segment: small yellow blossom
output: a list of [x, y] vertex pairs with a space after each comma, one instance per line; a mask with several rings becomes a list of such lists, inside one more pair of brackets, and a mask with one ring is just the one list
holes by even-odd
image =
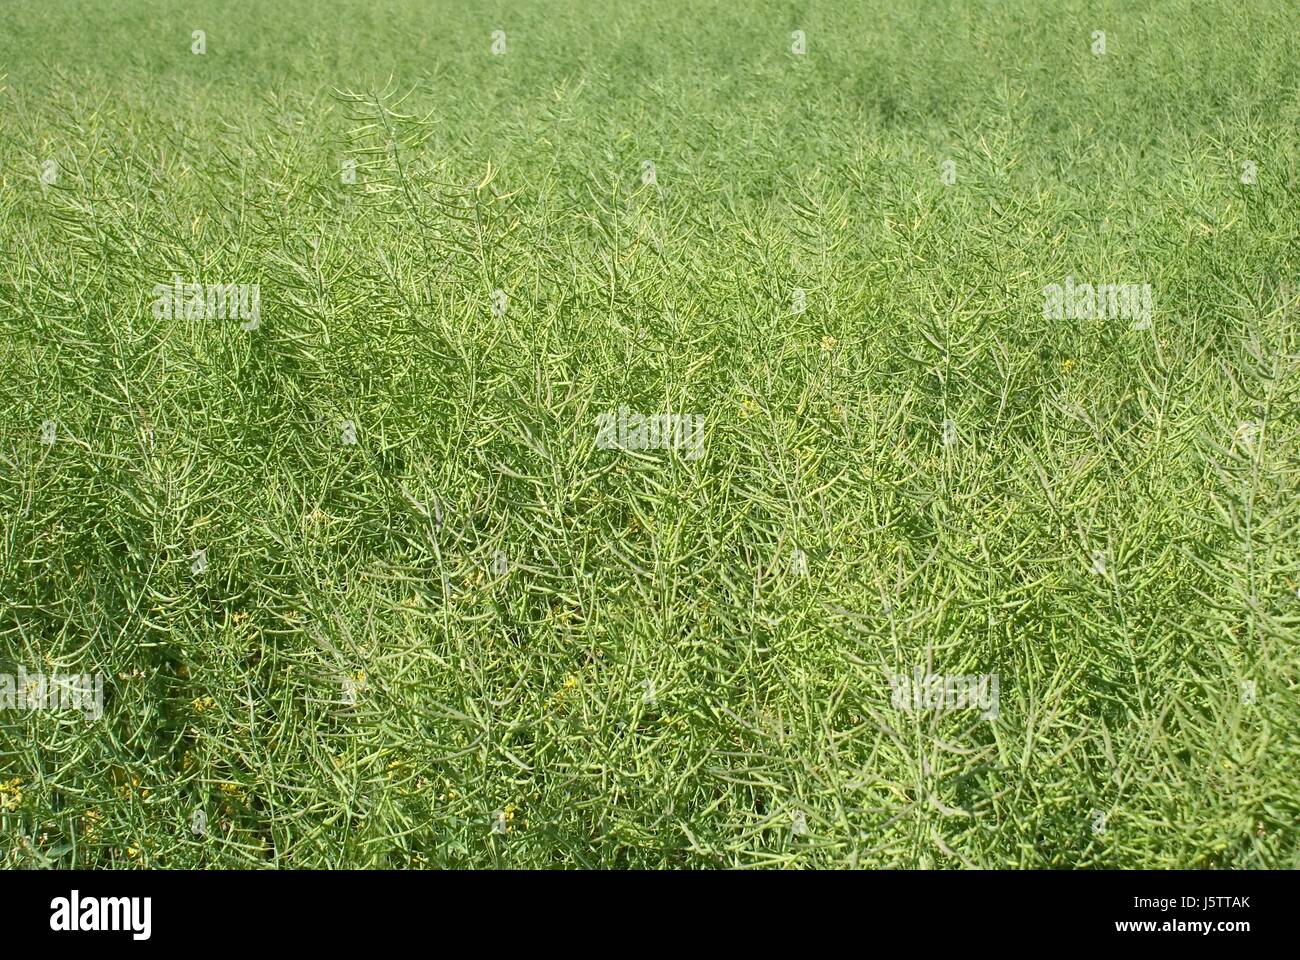
[[820, 350], [825, 353], [833, 351], [837, 344], [836, 338], [829, 336], [822, 336], [820, 343]]
[[23, 795], [21, 787], [22, 783], [21, 778], [14, 778], [6, 783], [0, 781], [0, 811], [13, 812], [17, 810], [23, 799]]
[[147, 799], [150, 794], [149, 788], [141, 788], [141, 781], [139, 777], [131, 776], [129, 783], [122, 783], [114, 789], [118, 796], [125, 800], [130, 800], [134, 799], [138, 789], [140, 799]]
[[1064, 375], [1070, 373], [1075, 366], [1075, 361], [1072, 359], [1066, 359], [1061, 364], [1061, 370]]
[[238, 803], [242, 804], [246, 799], [246, 795], [237, 784], [229, 783], [224, 783], [217, 785], [220, 792], [225, 795], [227, 801], [224, 805], [224, 812], [229, 815], [235, 814], [235, 809], [234, 804]]
[[517, 808], [513, 803], [509, 803], [501, 810], [496, 812], [495, 819], [494, 832], [505, 834], [513, 831], [513, 827], [512, 823]]
[[411, 760], [399, 757], [390, 762], [387, 767], [387, 773], [390, 778], [402, 777], [408, 774], [411, 768]]

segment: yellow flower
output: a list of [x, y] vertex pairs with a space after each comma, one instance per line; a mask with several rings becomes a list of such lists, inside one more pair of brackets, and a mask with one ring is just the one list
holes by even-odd
[[247, 798], [246, 794], [238, 785], [231, 783], [223, 783], [218, 785], [220, 792], [225, 795], [227, 801], [224, 805], [224, 809], [227, 814], [235, 814], [235, 803], [243, 804]]
[[215, 709], [216, 705], [215, 700], [209, 695], [204, 697], [196, 698], [192, 702], [191, 706], [195, 713], [201, 714], [210, 710]]
[[749, 398], [744, 398], [741, 403], [741, 413], [743, 417], [748, 417], [752, 416], [758, 412], [758, 407], [755, 401]]
[[512, 823], [517, 808], [513, 803], [509, 803], [501, 810], [496, 813], [497, 826], [495, 829], [501, 833], [508, 833], [513, 832], [513, 827]]
[[578, 677], [569, 674], [564, 681], [560, 689], [555, 695], [553, 699], [548, 699], [547, 706], [552, 705], [559, 706], [565, 703], [567, 696], [578, 688], [579, 684]]
[[411, 768], [411, 762], [409, 759], [400, 757], [390, 762], [387, 768], [389, 778], [401, 777], [407, 775]]
[[23, 795], [21, 787], [21, 778], [15, 778], [6, 783], [0, 781], [0, 810], [7, 812], [13, 812], [17, 810], [23, 799]]
[[822, 336], [820, 343], [821, 352], [831, 352], [836, 347], [837, 343], [836, 338], [829, 336]]
[[1072, 359], [1065, 359], [1061, 365], [1061, 370], [1063, 374], [1068, 374], [1075, 367], [1075, 361]]

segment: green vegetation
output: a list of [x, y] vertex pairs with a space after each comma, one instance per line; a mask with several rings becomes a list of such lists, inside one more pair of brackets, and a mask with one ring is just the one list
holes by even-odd
[[[1300, 528], [1300, 251], [1300, 38], [1288, 3], [1251, 1], [743, 3], [136, 2], [47, 0], [5, 11], [0, 56], [0, 673], [103, 674], [103, 712], [0, 709], [0, 861], [10, 867], [1293, 867], [1300, 852]], [[702, 455], [598, 446], [597, 418], [620, 410], [704, 417]], [[997, 713], [895, 707], [893, 675], [996, 675]], [[1045, 316], [1045, 287], [1072, 283], [1151, 285], [1150, 318]], [[156, 305], [175, 282], [258, 287], [258, 313], [192, 318]]]

